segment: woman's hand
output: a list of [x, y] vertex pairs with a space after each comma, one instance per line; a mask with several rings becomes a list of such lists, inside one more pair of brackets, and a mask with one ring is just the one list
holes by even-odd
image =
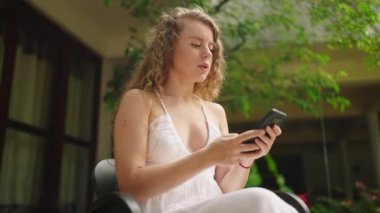
[[205, 147], [206, 151], [208, 152], [207, 156], [209, 160], [211, 160], [213, 164], [224, 165], [231, 165], [236, 163], [240, 161], [240, 159], [247, 158], [252, 158], [257, 154], [252, 154], [255, 153], [260, 152], [261, 147], [255, 143], [243, 144], [242, 142], [249, 139], [254, 138], [264, 138], [265, 130], [250, 130], [239, 134], [230, 134], [222, 136], [217, 139], [209, 145]]
[[262, 157], [269, 153], [270, 150], [276, 138], [277, 137], [282, 133], [281, 128], [277, 125], [272, 126], [274, 127], [268, 126], [265, 129], [266, 134], [264, 134], [256, 138], [255, 139], [254, 144], [255, 144], [260, 148], [251, 153], [245, 153], [247, 154], [245, 157], [241, 158], [240, 162], [245, 166], [251, 166], [254, 160]]

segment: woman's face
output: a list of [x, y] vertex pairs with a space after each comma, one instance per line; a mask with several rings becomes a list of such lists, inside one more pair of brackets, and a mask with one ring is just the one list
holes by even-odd
[[205, 80], [210, 71], [212, 63], [212, 54], [214, 47], [213, 34], [210, 28], [205, 24], [199, 21], [184, 18], [183, 22], [183, 26], [175, 45], [173, 56], [173, 61], [169, 72], [169, 76], [178, 78], [182, 81], [191, 81], [191, 83], [201, 82]]

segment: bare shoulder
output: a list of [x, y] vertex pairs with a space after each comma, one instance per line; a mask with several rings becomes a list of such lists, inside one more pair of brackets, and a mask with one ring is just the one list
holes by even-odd
[[218, 128], [222, 128], [222, 126], [225, 126], [226, 120], [226, 115], [224, 107], [218, 103], [206, 101], [204, 101], [205, 105], [207, 109], [208, 114], [213, 123], [217, 124], [220, 127]]
[[218, 103], [213, 102], [205, 101], [205, 105], [206, 104], [208, 109], [214, 114], [219, 117], [219, 116], [223, 116], [225, 115], [225, 111], [223, 106]]
[[132, 115], [136, 113], [139, 115], [149, 114], [150, 110], [150, 104], [151, 97], [152, 95], [148, 92], [144, 91], [140, 89], [131, 89], [124, 93], [120, 100], [120, 102], [118, 108], [118, 112], [117, 114], [123, 117], [125, 117], [122, 115]]
[[136, 102], [144, 101], [150, 96], [149, 93], [143, 90], [139, 89], [133, 89], [126, 91], [122, 96], [120, 102], [120, 104], [124, 104], [133, 101], [138, 101]]

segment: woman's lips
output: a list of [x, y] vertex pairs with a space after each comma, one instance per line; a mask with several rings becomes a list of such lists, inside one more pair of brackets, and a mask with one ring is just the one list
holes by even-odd
[[197, 66], [203, 69], [208, 69], [209, 67], [209, 65], [207, 64], [202, 64]]

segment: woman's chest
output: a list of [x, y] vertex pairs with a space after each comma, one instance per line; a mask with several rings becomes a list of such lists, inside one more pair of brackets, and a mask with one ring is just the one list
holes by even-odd
[[203, 113], [191, 112], [181, 113], [176, 114], [176, 113], [171, 114], [171, 119], [173, 127], [180, 140], [189, 151], [193, 152], [203, 147], [207, 144], [208, 140], [209, 132], [207, 120]]

